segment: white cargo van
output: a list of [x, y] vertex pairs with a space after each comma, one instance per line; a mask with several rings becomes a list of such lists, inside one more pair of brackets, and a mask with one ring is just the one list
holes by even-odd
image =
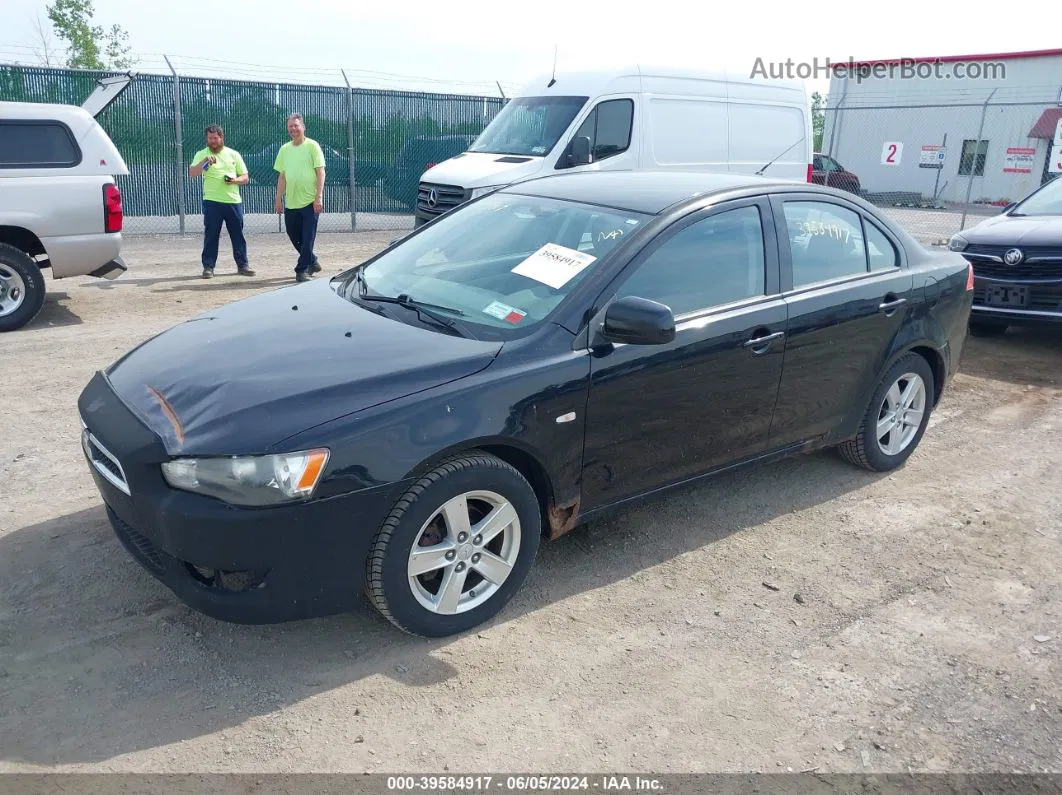
[[419, 226], [458, 205], [501, 186], [552, 173], [589, 170], [696, 170], [752, 174], [762, 171], [767, 176], [809, 183], [813, 158], [810, 109], [802, 81], [779, 81], [725, 73], [636, 66], [618, 70], [548, 75], [531, 82], [509, 101], [468, 150], [429, 169], [422, 175], [418, 191], [415, 226]]

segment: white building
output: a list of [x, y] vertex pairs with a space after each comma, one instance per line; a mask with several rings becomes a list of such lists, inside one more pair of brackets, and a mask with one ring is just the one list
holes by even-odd
[[893, 201], [939, 200], [946, 203], [1016, 201], [1062, 170], [1062, 49], [1029, 52], [841, 63], [833, 63], [821, 151], [858, 176], [863, 190], [872, 200]]

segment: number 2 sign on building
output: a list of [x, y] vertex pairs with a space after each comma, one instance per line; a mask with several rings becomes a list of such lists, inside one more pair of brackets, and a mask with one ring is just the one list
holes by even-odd
[[903, 146], [902, 142], [885, 142], [883, 146], [881, 158], [881, 164], [889, 166], [898, 166], [901, 161]]

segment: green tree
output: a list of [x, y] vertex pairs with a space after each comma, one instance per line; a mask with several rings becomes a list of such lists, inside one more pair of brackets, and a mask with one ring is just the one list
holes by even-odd
[[55, 0], [46, 8], [57, 37], [67, 43], [66, 65], [71, 68], [94, 69], [127, 69], [135, 63], [128, 41], [128, 32], [115, 23], [108, 31], [102, 25], [94, 24], [94, 8], [92, 0]]
[[815, 91], [811, 96], [811, 105], [812, 121], [814, 144], [814, 151], [821, 151], [823, 139], [825, 123], [825, 110], [828, 98]]

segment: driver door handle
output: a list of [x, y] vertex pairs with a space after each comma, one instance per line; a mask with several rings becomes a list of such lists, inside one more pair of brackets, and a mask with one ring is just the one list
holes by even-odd
[[888, 313], [893, 311], [906, 302], [906, 298], [897, 298], [890, 295], [885, 297], [887, 299], [892, 298], [892, 300], [886, 300], [879, 305], [879, 309], [884, 312]]
[[767, 347], [773, 341], [781, 338], [785, 336], [785, 332], [779, 331], [769, 334], [751, 338], [742, 345], [746, 348], [752, 348], [754, 349]]

